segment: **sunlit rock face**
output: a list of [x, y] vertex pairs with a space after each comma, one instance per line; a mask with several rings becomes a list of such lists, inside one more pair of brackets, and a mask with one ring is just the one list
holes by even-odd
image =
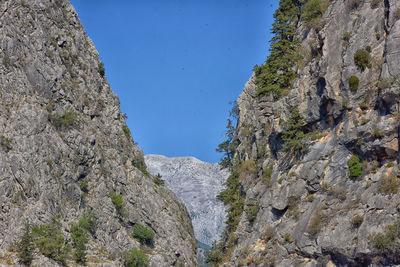
[[229, 174], [226, 170], [221, 170], [219, 164], [203, 162], [193, 157], [182, 157], [170, 158], [159, 155], [146, 155], [145, 159], [149, 172], [153, 175], [161, 174], [167, 185], [185, 204], [191, 216], [196, 238], [200, 241], [211, 246], [213, 240], [218, 239], [224, 227], [225, 215], [225, 208], [223, 204], [216, 199], [216, 195], [222, 190], [224, 182]]

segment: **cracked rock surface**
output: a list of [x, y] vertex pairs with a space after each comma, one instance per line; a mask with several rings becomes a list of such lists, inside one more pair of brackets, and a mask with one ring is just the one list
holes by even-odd
[[[60, 215], [61, 229], [66, 241], [71, 244], [71, 227], [90, 209], [97, 218], [96, 232], [90, 235], [87, 247], [87, 266], [122, 266], [120, 253], [134, 247], [140, 248], [139, 242], [131, 236], [134, 224], [144, 225], [155, 232], [154, 245], [143, 250], [149, 257], [151, 266], [196, 266], [196, 245], [193, 230], [189, 215], [183, 203], [165, 186], [157, 186], [150, 175], [146, 174], [142, 150], [133, 142], [119, 107], [118, 97], [113, 93], [101, 68], [97, 52], [91, 40], [87, 37], [76, 12], [67, 0], [9, 0], [0, 2], [0, 135], [1, 139], [0, 156], [0, 265], [11, 266], [18, 265], [16, 254], [10, 247], [23, 234], [25, 221], [37, 225], [48, 223], [54, 215]], [[33, 264], [40, 266], [58, 266], [57, 262], [42, 256], [36, 250]], [[122, 196], [124, 213], [120, 215], [111, 200], [110, 191]], [[71, 266], [75, 265], [72, 257], [66, 261]]]

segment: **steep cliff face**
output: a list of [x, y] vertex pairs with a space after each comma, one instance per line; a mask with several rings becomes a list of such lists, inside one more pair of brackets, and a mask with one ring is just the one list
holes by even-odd
[[227, 170], [221, 170], [219, 164], [203, 162], [193, 157], [184, 157], [170, 158], [159, 155], [147, 155], [144, 157], [150, 173], [154, 175], [161, 174], [166, 184], [185, 204], [190, 214], [195, 232], [196, 239], [205, 244], [211, 246], [213, 241], [217, 239], [221, 234], [224, 227], [224, 222], [226, 219], [225, 208], [221, 201], [216, 199], [217, 194], [223, 189], [223, 185], [229, 173]]
[[[108, 266], [121, 266], [120, 253], [134, 247], [139, 248], [141, 239], [132, 237], [132, 233], [138, 224], [155, 233], [152, 243], [147, 239], [141, 250], [149, 257], [151, 266], [195, 265], [196, 245], [190, 218], [185, 207], [172, 192], [162, 185], [157, 185], [146, 171], [142, 152], [133, 141], [124, 121], [124, 117], [119, 108], [119, 101], [107, 82], [97, 51], [91, 41], [86, 35], [74, 9], [67, 0], [10, 0], [0, 2], [0, 194], [0, 264], [17, 265], [17, 245], [24, 231], [24, 224], [29, 223], [36, 226], [33, 264], [40, 266], [55, 266], [64, 262], [75, 265], [73, 259], [80, 246], [76, 234], [86, 227], [76, 228], [80, 218], [96, 218], [93, 228], [86, 234], [88, 241], [84, 244], [87, 264], [97, 266], [104, 264]], [[46, 250], [46, 238], [52, 241], [59, 230], [63, 239], [57, 252], [66, 254], [66, 260]]]
[[[333, 0], [328, 6], [317, 26], [306, 26], [302, 19], [296, 25], [296, 36], [301, 42], [300, 50], [301, 58], [295, 68], [298, 77], [289, 93], [275, 101], [271, 95], [256, 96], [258, 89], [253, 75], [248, 82], [238, 100], [239, 116], [236, 137], [235, 155], [240, 161], [240, 182], [244, 204], [236, 230], [222, 240], [222, 250], [231, 255], [225, 259], [225, 266], [239, 265], [314, 266], [319, 263], [342, 266], [353, 265], [388, 265], [400, 262], [398, 255], [398, 243], [400, 236], [398, 230], [399, 206], [400, 200], [398, 170], [399, 115], [400, 57], [400, 2], [395, 0], [375, 1], [353, 1]], [[285, 149], [289, 129], [304, 137], [300, 142], [307, 147], [301, 153], [299, 148]], [[364, 69], [355, 58], [358, 49], [363, 49], [370, 58]], [[359, 78], [358, 87], [349, 82], [351, 75]], [[288, 125], [292, 118], [292, 124], [300, 122], [300, 127], [292, 128]], [[296, 117], [295, 109], [299, 111], [300, 117]]]

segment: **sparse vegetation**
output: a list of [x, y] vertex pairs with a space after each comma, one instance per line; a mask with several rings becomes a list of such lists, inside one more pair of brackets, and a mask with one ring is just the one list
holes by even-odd
[[247, 175], [250, 175], [256, 173], [257, 169], [256, 162], [253, 160], [246, 160], [241, 164], [240, 171], [240, 179], [244, 179]]
[[247, 204], [246, 213], [248, 221], [252, 224], [253, 224], [256, 218], [260, 208], [259, 202], [254, 200], [252, 201], [251, 201]]
[[128, 141], [132, 140], [131, 139], [131, 134], [129, 129], [125, 124], [124, 126], [123, 124], [122, 129]]
[[154, 238], [155, 234], [152, 230], [147, 227], [140, 224], [134, 224], [133, 229], [132, 236], [136, 239], [143, 245], [152, 245], [154, 242]]
[[325, 225], [327, 221], [327, 217], [322, 211], [322, 207], [318, 208], [314, 215], [311, 219], [307, 228], [307, 232], [311, 235], [315, 235], [320, 232], [320, 231]]
[[354, 229], [359, 228], [361, 225], [363, 221], [363, 216], [358, 214], [354, 215], [351, 221], [351, 224]]
[[380, 89], [384, 89], [391, 88], [392, 84], [392, 81], [389, 79], [380, 79], [382, 80], [378, 81], [377, 86]]
[[268, 241], [273, 239], [275, 236], [275, 231], [274, 227], [268, 226], [267, 227], [263, 233], [262, 232], [261, 239], [264, 240], [265, 242], [269, 242]]
[[373, 130], [372, 136], [375, 138], [381, 138], [385, 136], [383, 135], [385, 135], [383, 131], [381, 131], [376, 125], [375, 127], [374, 125]]
[[0, 144], [4, 151], [7, 152], [11, 150], [12, 148], [11, 143], [11, 139], [4, 136], [0, 136]]
[[364, 49], [358, 49], [354, 55], [354, 61], [356, 65], [357, 66], [363, 71], [367, 68], [371, 67], [370, 59], [371, 61], [370, 55], [368, 51]]
[[166, 184], [165, 183], [165, 182], [162, 178], [161, 174], [158, 173], [153, 179], [154, 183], [159, 186], [162, 185]]
[[111, 190], [110, 195], [111, 200], [115, 207], [119, 215], [124, 216], [125, 214], [125, 210], [123, 202], [123, 198], [122, 195], [118, 194], [114, 191], [112, 191]]
[[105, 63], [101, 62], [98, 64], [98, 69], [99, 73], [103, 78], [105, 74], [105, 69], [104, 64]]
[[134, 248], [131, 249], [131, 250], [124, 253], [123, 256], [125, 262], [125, 266], [130, 267], [144, 267], [148, 266], [149, 262], [149, 259], [147, 255], [143, 253], [140, 249]]
[[263, 174], [261, 178], [262, 180], [262, 181], [266, 187], [270, 187], [271, 185], [271, 177], [273, 169], [272, 167], [267, 167], [263, 170]]
[[5, 68], [9, 68], [11, 65], [11, 60], [9, 56], [4, 56], [2, 62]]
[[350, 174], [350, 179], [353, 180], [358, 180], [359, 176], [360, 177], [362, 173], [360, 162], [360, 159], [355, 155], [353, 155], [348, 161], [347, 163], [349, 168]]
[[380, 33], [376, 33], [376, 35], [375, 36], [378, 41], [380, 40], [381, 36], [381, 34]]
[[379, 187], [378, 189], [379, 193], [386, 194], [396, 194], [398, 191], [400, 184], [399, 180], [394, 174], [390, 174], [387, 176], [382, 176], [379, 182]]
[[396, 221], [396, 222], [386, 226], [383, 233], [380, 233], [373, 235], [372, 242], [373, 247], [377, 250], [381, 252], [396, 252], [400, 246], [400, 221]]
[[349, 42], [350, 38], [351, 38], [352, 34], [351, 32], [345, 32], [343, 35], [343, 40], [347, 42]]
[[55, 116], [50, 115], [50, 118], [53, 124], [56, 128], [58, 130], [66, 129], [71, 127], [75, 125], [77, 118], [77, 114], [72, 110], [66, 110], [63, 115], [53, 115]]
[[146, 166], [142, 165], [135, 164], [137, 163], [133, 160], [131, 162], [132, 166], [136, 167], [137, 168], [145, 175], [150, 177], [151, 176], [149, 172], [147, 171]]
[[371, 0], [370, 4], [371, 8], [377, 8], [378, 6], [382, 1], [383, 0]]
[[349, 87], [352, 91], [356, 91], [358, 89], [359, 85], [359, 78], [356, 76], [351, 76], [349, 79], [348, 84], [349, 82]]

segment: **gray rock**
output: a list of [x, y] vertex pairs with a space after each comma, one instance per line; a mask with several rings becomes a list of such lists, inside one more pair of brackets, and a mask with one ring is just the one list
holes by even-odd
[[[178, 262], [188, 266], [196, 266], [196, 245], [191, 222], [186, 208], [178, 198], [164, 186], [155, 185], [152, 177], [139, 170], [145, 168], [143, 154], [131, 138], [124, 133], [125, 121], [119, 107], [119, 100], [112, 91], [105, 76], [100, 75], [98, 54], [91, 40], [87, 37], [74, 9], [67, 0], [54, 1], [46, 0], [11, 0], [0, 2], [0, 82], [0, 137], [10, 138], [10, 148], [3, 144], [0, 149], [0, 263], [8, 262], [13, 266], [19, 263], [15, 253], [7, 252], [13, 242], [18, 241], [22, 234], [25, 222], [38, 225], [49, 222], [52, 216], [59, 215], [62, 225], [61, 229], [67, 242], [71, 243], [71, 227], [90, 209], [97, 217], [96, 233], [90, 236], [87, 248], [88, 266], [121, 266], [123, 262], [118, 255], [122, 252], [141, 245], [131, 236], [133, 224], [140, 223], [155, 231], [154, 246], [146, 251], [152, 266], [170, 266]], [[118, 214], [110, 198], [110, 191], [114, 191], [122, 196], [125, 216]], [[57, 262], [35, 253], [34, 266], [58, 266]], [[59, 120], [68, 112], [75, 115], [69, 120]], [[71, 256], [70, 265], [76, 265]], [[82, 187], [84, 180], [87, 190]]]
[[190, 214], [195, 232], [196, 239], [207, 245], [211, 246], [213, 241], [219, 238], [225, 225], [226, 216], [224, 204], [216, 199], [217, 194], [223, 189], [223, 184], [226, 180], [229, 174], [227, 170], [221, 170], [218, 163], [209, 163], [201, 161], [193, 157], [182, 157], [170, 158], [159, 155], [145, 155], [145, 161], [148, 167], [149, 172], [153, 175], [161, 174], [166, 184], [185, 204]]

